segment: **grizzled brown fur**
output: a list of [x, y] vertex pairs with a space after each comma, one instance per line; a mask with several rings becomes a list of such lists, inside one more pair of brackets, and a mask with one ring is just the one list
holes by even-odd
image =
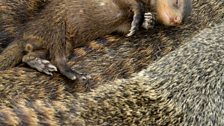
[[[142, 125], [140, 126], [157, 125], [159, 126], [164, 125], [209, 125], [213, 126], [224, 125], [223, 120], [224, 116], [222, 112], [223, 108], [223, 100], [222, 93], [224, 80], [223, 79], [224, 69], [223, 65], [224, 47], [223, 41], [224, 37], [224, 22], [210, 29], [205, 29], [193, 38], [190, 42], [186, 43], [178, 49], [170, 53], [140, 72], [132, 75], [131, 79], [122, 79], [102, 85], [88, 93], [77, 93], [76, 97], [67, 91], [63, 91], [64, 95], [60, 95], [57, 100], [49, 98], [26, 100], [23, 99], [17, 103], [14, 99], [8, 100], [10, 104], [2, 104], [0, 111], [0, 122], [4, 125], [14, 124], [23, 125], [45, 124], [58, 125], [88, 125], [92, 126], [99, 125], [116, 125], [120, 126], [127, 125]], [[38, 84], [33, 84], [33, 86], [38, 87]], [[54, 84], [52, 88], [56, 87]]]
[[[167, 54], [181, 45], [183, 41], [188, 39], [200, 30], [213, 24], [219, 22], [224, 15], [223, 3], [218, 0], [209, 1], [195, 0], [193, 2], [193, 9], [191, 18], [183, 25], [176, 28], [166, 28], [159, 26], [152, 31], [146, 32], [142, 32], [136, 36], [130, 38], [125, 38], [119, 37], [121, 39], [110, 42], [105, 45], [106, 48], [93, 51], [86, 55], [86, 56], [75, 59], [69, 63], [76, 69], [80, 71], [91, 75], [93, 79], [91, 80], [90, 84], [94, 87], [103, 83], [109, 81], [113, 80], [117, 78], [125, 78], [129, 77], [133, 73], [139, 71], [144, 68], [149, 64], [161, 57]], [[37, 73], [31, 70], [19, 68], [22, 72], [24, 70], [23, 83], [30, 82], [33, 78], [26, 75], [26, 70], [27, 74], [35, 76]], [[67, 80], [66, 79], [56, 74], [53, 77], [53, 78], [62, 80], [63, 82]], [[7, 78], [13, 78], [14, 73], [10, 74], [11, 70], [8, 70]], [[52, 80], [51, 77], [44, 77], [47, 79], [44, 81], [51, 83]], [[71, 88], [76, 91], [80, 91], [81, 86], [77, 86], [77, 88]], [[69, 82], [72, 83], [78, 83], [76, 82]], [[45, 76], [41, 74], [37, 75]], [[200, 16], [197, 15], [204, 15]], [[206, 2], [206, 4], [203, 3]]]
[[[49, 2], [49, 0], [1, 0], [0, 3], [0, 48], [0, 52], [2, 52], [4, 47], [5, 47], [10, 43], [17, 37], [24, 27], [24, 24], [33, 19]], [[10, 67], [14, 66], [19, 63], [22, 59], [21, 54], [23, 50], [17, 46], [19, 45], [14, 44], [8, 48], [0, 55], [0, 59], [1, 63], [0, 68]], [[14, 63], [9, 61], [14, 60]], [[16, 53], [13, 52], [18, 52]]]
[[[168, 56], [157, 63], [153, 64], [150, 69], [152, 69], [149, 76], [153, 79], [149, 80], [148, 75], [143, 77], [140, 73], [139, 77], [133, 79], [136, 81], [149, 81], [153, 88], [160, 92], [167, 91], [168, 98], [185, 113], [182, 122], [186, 125], [196, 124], [200, 125], [223, 125], [222, 118], [223, 114], [221, 112], [223, 100], [221, 96], [223, 87], [220, 87], [222, 67], [222, 62], [220, 57], [223, 53], [222, 44], [223, 46], [222, 40], [218, 43], [214, 43], [214, 40], [203, 43], [197, 41], [193, 43], [199, 43], [198, 45], [192, 44], [183, 47], [176, 57], [175, 52], [170, 56]], [[118, 41], [107, 44], [106, 49], [104, 50], [96, 50], [81, 58], [75, 59], [75, 64], [72, 66], [81, 71], [89, 73], [94, 77], [91, 83], [94, 86], [105, 84], [106, 81], [112, 81], [117, 78], [128, 77], [133, 73], [141, 70], [150, 64], [154, 61], [180, 46], [200, 30], [210, 26], [221, 21], [223, 21], [224, 13], [223, 3], [219, 0], [193, 0], [193, 14], [189, 22], [177, 28], [167, 28], [161, 27], [150, 32], [150, 34], [142, 32], [138, 35], [130, 39], [126, 38], [122, 38]], [[37, 100], [50, 99], [49, 104], [55, 100], [61, 102], [65, 95], [66, 96], [74, 95], [74, 98], [77, 98], [76, 93], [81, 91], [83, 87], [79, 85], [72, 86], [71, 83], [78, 83], [69, 81], [59, 74], [50, 77], [30, 69], [21, 67], [19, 67], [0, 72], [1, 105], [14, 106], [11, 102], [14, 98], [31, 99], [34, 105], [36, 99]], [[164, 70], [159, 64], [165, 61], [173, 61], [169, 64], [174, 67], [170, 67], [168, 63]], [[212, 34], [210, 35], [205, 32], [203, 38], [207, 38], [204, 36], [215, 36]], [[68, 99], [66, 104], [73, 104]], [[178, 73], [167, 73], [173, 70]], [[214, 38], [222, 37], [223, 35], [217, 36]], [[191, 69], [191, 66], [199, 69]], [[219, 34], [224, 32], [218, 30]], [[174, 64], [179, 62], [184, 64]], [[182, 52], [186, 49], [186, 53]], [[69, 63], [73, 64], [73, 60]], [[209, 65], [201, 65], [204, 63]], [[146, 71], [141, 73], [147, 73], [147, 69]], [[191, 51], [195, 52], [192, 55]], [[210, 63], [209, 61], [215, 61]], [[215, 70], [213, 72], [209, 70]]]
[[[40, 50], [46, 50], [50, 56], [48, 57], [61, 73], [71, 80], [75, 80], [79, 74], [75, 71], [70, 68], [67, 64], [67, 56], [71, 53], [71, 49], [82, 45], [89, 41], [110, 33], [116, 31], [127, 33], [130, 28], [132, 17], [134, 22], [136, 14], [142, 14], [143, 11], [137, 10], [143, 8], [143, 4], [147, 5], [147, 9], [155, 8], [158, 19], [162, 24], [174, 26], [178, 25], [190, 14], [191, 10], [191, 4], [190, 0], [181, 0], [177, 3], [171, 0], [163, 1], [145, 0], [141, 1], [135, 0], [121, 0], [110, 1], [112, 0], [104, 1], [84, 1], [75, 0], [67, 1], [58, 1], [54, 0], [49, 3], [34, 19], [26, 23], [23, 30], [21, 31], [21, 35], [16, 40], [21, 45], [22, 45], [21, 49], [26, 47], [27, 44], [35, 47], [27, 51], [27, 55], [24, 56], [23, 61], [24, 62], [38, 70], [47, 74], [52, 74], [51, 72], [57, 70], [47, 70], [52, 68], [48, 66], [44, 67], [45, 68], [40, 67], [39, 63], [32, 63], [37, 58], [41, 58], [36, 52]], [[1, 70], [7, 69], [7, 62], [6, 62], [0, 58], [2, 64], [6, 64], [0, 67]], [[14, 62], [18, 60], [11, 60], [11, 62]], [[10, 68], [10, 64], [14, 64], [16, 63], [8, 63]], [[167, 9], [168, 13], [164, 15]], [[19, 58], [24, 54], [21, 54]]]
[[[43, 49], [49, 52], [49, 57], [53, 64], [56, 65], [60, 72], [67, 77], [72, 80], [76, 79], [77, 72], [73, 71], [66, 63], [67, 61], [67, 57], [71, 52], [72, 47], [77, 47], [89, 41], [110, 33], [114, 31], [121, 31], [125, 33], [129, 30], [131, 25], [130, 22], [133, 15], [132, 10], [134, 13], [139, 13], [143, 15], [142, 12], [138, 12], [138, 1], [133, 0], [113, 1], [81, 1], [75, 0], [67, 1], [69, 0], [63, 1], [59, 0], [59, 1], [54, 0], [49, 3], [36, 17], [36, 18], [26, 23], [21, 31], [17, 37], [15, 41], [19, 41], [18, 44], [22, 46], [21, 50], [27, 51], [26, 49], [22, 49], [28, 44], [32, 45], [35, 49], [32, 48], [32, 52], [28, 51], [28, 57], [30, 57], [30, 53], [35, 53], [33, 58], [42, 58], [36, 55], [36, 51]], [[42, 70], [37, 69], [40, 71], [44, 72], [45, 70], [50, 68], [42, 68]], [[23, 61], [27, 63], [28, 61], [23, 59]], [[101, 11], [104, 13], [99, 13]], [[91, 5], [87, 7], [87, 5]]]
[[[1, 0], [0, 3], [0, 43], [0, 47], [3, 48], [9, 44], [10, 42], [14, 40], [14, 38], [18, 36], [19, 32], [23, 29], [23, 25], [28, 21], [32, 20], [33, 18], [38, 13], [48, 4], [49, 0]], [[2, 51], [1, 49], [0, 52]]]
[[131, 82], [124, 80], [120, 80], [106, 86], [101, 86], [91, 92], [86, 94], [82, 93], [75, 97], [69, 94], [69, 93], [61, 97], [56, 100], [50, 100], [36, 99], [32, 101], [28, 100], [18, 100], [10, 103], [12, 107], [0, 107], [0, 125], [39, 125], [43, 124], [50, 125], [57, 125], [94, 126], [98, 125], [103, 126], [112, 126], [137, 125], [145, 126], [152, 125], [168, 125], [172, 126], [180, 123], [182, 119], [182, 113], [166, 96], [160, 94], [167, 94], [158, 91], [149, 86], [145, 83]]

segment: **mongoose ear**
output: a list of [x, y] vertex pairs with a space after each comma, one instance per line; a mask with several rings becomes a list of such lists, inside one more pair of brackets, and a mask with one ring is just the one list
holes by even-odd
[[182, 14], [183, 12], [182, 16], [183, 14], [183, 20], [184, 20], [191, 14], [192, 8], [192, 0], [184, 0], [184, 6]]
[[25, 51], [30, 52], [34, 51], [33, 50], [33, 45], [28, 43], [28, 44], [25, 45]]

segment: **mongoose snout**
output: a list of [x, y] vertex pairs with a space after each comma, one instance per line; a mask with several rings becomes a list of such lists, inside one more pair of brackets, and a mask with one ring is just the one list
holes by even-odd
[[175, 26], [179, 25], [190, 15], [192, 8], [192, 4], [191, 0], [167, 0], [167, 2], [164, 2], [164, 0], [158, 0], [154, 2], [153, 2], [155, 9], [157, 17], [157, 20], [162, 24], [169, 26]]

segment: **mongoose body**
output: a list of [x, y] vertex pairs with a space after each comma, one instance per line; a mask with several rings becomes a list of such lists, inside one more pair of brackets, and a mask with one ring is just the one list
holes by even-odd
[[[0, 108], [0, 124], [5, 125], [37, 124], [42, 123], [56, 125], [113, 125], [117, 125], [121, 126], [126, 125], [139, 125], [143, 126], [154, 125], [187, 125], [213, 125], [215, 126], [224, 125], [223, 118], [224, 116], [222, 111], [224, 106], [223, 90], [224, 82], [223, 77], [224, 69], [223, 65], [224, 47], [223, 41], [224, 37], [224, 22], [211, 29], [206, 29], [178, 49], [165, 56], [156, 62], [148, 66], [148, 68], [136, 73], [130, 79], [122, 79], [100, 86], [89, 93], [81, 93], [74, 97], [67, 92], [64, 88], [58, 88], [66, 86], [55, 83], [54, 85], [48, 84], [44, 85], [46, 90], [36, 88], [35, 91], [39, 90], [41, 96], [45, 93], [50, 97], [33, 100], [22, 100], [18, 103], [12, 102], [8, 107], [5, 105]], [[4, 74], [0, 74], [1, 81], [7, 78]], [[39, 87], [38, 80], [34, 86]], [[12, 87], [16, 88], [19, 85], [13, 85]], [[56, 101], [53, 96], [58, 98]], [[18, 79], [16, 81], [24, 81]], [[22, 85], [19, 89], [23, 89]], [[8, 84], [5, 84], [7, 89]], [[49, 95], [51, 93], [55, 95]]]
[[[136, 0], [127, 1], [129, 0], [115, 1], [108, 0], [104, 1], [93, 1], [86, 0], [82, 1], [78, 0], [72, 0], [70, 1], [52, 1], [48, 4], [34, 20], [28, 22], [25, 26], [18, 39], [18, 41], [25, 41], [24, 43], [20, 42], [21, 48], [25, 48], [28, 53], [23, 59], [24, 62], [37, 69], [48, 74], [57, 69], [64, 75], [70, 79], [75, 80], [79, 74], [75, 71], [70, 68], [67, 64], [67, 56], [71, 53], [71, 49], [82, 45], [89, 41], [110, 33], [116, 31], [120, 31], [126, 33], [130, 30], [131, 22], [133, 15], [134, 15], [132, 11], [136, 12], [135, 11], [138, 7], [138, 3], [141, 2], [145, 5], [146, 8], [155, 8], [155, 11], [158, 15], [158, 19], [162, 24], [174, 26], [180, 24], [184, 18], [188, 16], [190, 12], [191, 8], [191, 0], [176, 0], [178, 1], [167, 0], [166, 2], [162, 1], [134, 1]], [[41, 50], [45, 50], [49, 55], [48, 59], [52, 60], [51, 61], [56, 67], [41, 59], [39, 52]], [[44, 67], [39, 67], [44, 65]], [[165, 7], [165, 9], [161, 8]], [[168, 13], [164, 13], [167, 11]]]
[[[223, 31], [215, 31], [218, 33], [208, 35], [205, 31], [211, 31], [207, 29], [201, 33], [202, 37], [197, 36], [195, 41], [180, 48], [182, 50], [174, 51], [171, 56], [169, 55], [157, 63], [155, 59], [151, 59], [148, 57], [154, 57], [156, 50], [151, 53], [146, 52], [151, 51], [150, 46], [158, 47], [161, 49], [157, 55], [162, 56], [170, 52], [170, 48], [175, 49], [177, 45], [168, 45], [178, 42], [182, 44], [187, 42], [182, 40], [188, 40], [200, 30], [213, 24], [223, 20], [223, 15], [224, 7], [216, 0], [199, 0], [194, 2], [194, 8], [192, 20], [179, 28], [169, 29], [159, 29], [159, 31], [152, 31], [150, 36], [144, 38], [147, 34], [141, 34], [139, 38], [131, 38], [128, 42], [124, 40], [118, 42], [109, 47], [110, 50], [115, 49], [119, 55], [108, 59], [108, 56], [114, 55], [93, 52], [80, 60], [88, 62], [87, 68], [83, 62], [76, 62], [76, 66], [80, 67], [84, 70], [89, 70], [98, 74], [97, 82], [102, 78], [109, 81], [111, 78], [122, 77], [129, 72], [132, 73], [142, 69], [141, 65], [148, 65], [154, 62], [152, 70], [147, 77], [147, 70], [138, 76], [137, 82], [142, 83], [133, 86], [135, 91], [144, 85], [143, 90], [148, 90], [147, 85], [142, 84], [144, 75], [145, 81], [150, 79], [150, 83], [157, 86], [149, 86], [155, 89], [161, 89], [171, 93], [168, 98], [175, 102], [178, 107], [184, 107], [184, 125], [223, 125], [223, 116], [221, 108], [223, 101], [223, 89], [221, 84], [222, 80], [223, 58], [219, 57], [223, 55]], [[25, 68], [18, 67], [1, 72], [0, 76], [1, 102], [7, 103], [15, 108], [6, 109], [2, 109], [4, 114], [1, 117], [3, 124], [8, 121], [17, 123], [18, 120], [31, 121], [30, 118], [26, 118], [32, 111], [32, 116], [35, 121], [46, 123], [46, 119], [55, 120], [54, 122], [49, 122], [59, 125], [68, 122], [73, 122], [74, 105], [73, 100], [76, 98], [67, 99], [63, 97], [75, 93], [71, 91], [71, 86], [63, 90], [63, 86], [70, 86], [68, 80], [58, 74], [53, 77], [49, 77], [38, 72]], [[108, 88], [111, 89], [119, 85], [130, 87], [128, 86], [135, 81], [127, 79], [125, 83], [116, 84], [109, 86], [101, 81], [99, 83], [105, 85], [93, 91], [94, 96], [90, 96], [90, 101], [94, 97], [105, 99], [105, 96], [112, 96], [108, 101], [113, 104], [112, 98], [119, 92], [122, 93], [129, 91], [122, 88], [116, 93], [108, 94]], [[26, 99], [29, 97], [37, 101], [21, 103], [17, 105], [8, 101], [22, 98]], [[111, 66], [111, 61], [114, 61], [111, 68], [115, 71], [109, 71], [110, 76], [103, 76], [105, 67]], [[52, 101], [45, 101], [42, 99], [53, 99], [59, 97], [56, 102]], [[160, 116], [156, 119], [167, 118], [166, 114], [159, 114]], [[40, 110], [32, 107], [36, 105], [42, 106]], [[125, 62], [129, 61], [129, 64], [119, 64], [124, 60]], [[175, 116], [167, 116], [173, 120], [177, 119]], [[101, 104], [97, 104], [97, 108], [101, 108]], [[163, 106], [159, 106], [166, 110], [170, 110]], [[162, 119], [162, 123], [166, 123], [166, 119]], [[138, 62], [131, 60], [132, 59], [139, 59]], [[204, 17], [197, 17], [200, 13]], [[85, 108], [85, 112], [92, 113]], [[106, 117], [104, 113], [99, 117]], [[161, 63], [167, 67], [161, 67]], [[49, 118], [49, 115], [53, 116], [54, 118]], [[40, 118], [44, 115], [47, 118]], [[97, 58], [99, 62], [94, 62]], [[125, 71], [121, 76], [121, 71]], [[124, 108], [122, 103], [121, 107], [117, 108]], [[166, 74], [170, 72], [174, 72], [171, 74]], [[144, 95], [138, 95], [139, 98]], [[103, 109], [94, 109], [99, 111]], [[171, 110], [168, 113], [175, 112]], [[7, 115], [13, 114], [12, 117]], [[126, 52], [130, 52], [128, 56]], [[99, 65], [101, 63], [106, 66]], [[39, 116], [35, 116], [33, 112]], [[149, 43], [152, 41], [156, 43]], [[147, 110], [143, 112], [150, 112]], [[93, 114], [99, 115], [94, 112]], [[66, 107], [70, 109], [64, 109]], [[16, 110], [17, 114], [14, 113]], [[187, 69], [191, 67], [192, 69]]]
[[[29, 21], [36, 16], [37, 12], [38, 13], [48, 4], [49, 0], [6, 0], [1, 0], [0, 3], [0, 46], [1, 48], [5, 48], [11, 41], [13, 41], [20, 31], [25, 23]], [[1, 53], [1, 49], [0, 51]]]
[[154, 89], [146, 84], [133, 81], [134, 82], [130, 83], [125, 80], [120, 80], [119, 82], [115, 82], [111, 84], [106, 87], [102, 86], [92, 92], [86, 94], [82, 93], [78, 94], [78, 98], [68, 94], [58, 100], [46, 100], [41, 99], [31, 100], [17, 99], [17, 102], [12, 101], [14, 107], [0, 106], [0, 125], [8, 126], [11, 125], [15, 125], [19, 126], [24, 124], [32, 126], [33, 125], [39, 125], [44, 124], [49, 125], [62, 126], [113, 126], [136, 125], [142, 126], [155, 125], [164, 125], [171, 126], [180, 124], [183, 116], [181, 110], [176, 107], [173, 102], [168, 99], [165, 95], [161, 95], [161, 92]]

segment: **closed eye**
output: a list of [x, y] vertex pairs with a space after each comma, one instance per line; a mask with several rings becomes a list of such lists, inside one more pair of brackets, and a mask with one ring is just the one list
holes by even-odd
[[176, 5], [178, 5], [179, 4], [179, 0], [176, 0]]
[[173, 2], [174, 7], [179, 8], [179, 3], [180, 5], [179, 0], [175, 0], [173, 1], [174, 3]]

